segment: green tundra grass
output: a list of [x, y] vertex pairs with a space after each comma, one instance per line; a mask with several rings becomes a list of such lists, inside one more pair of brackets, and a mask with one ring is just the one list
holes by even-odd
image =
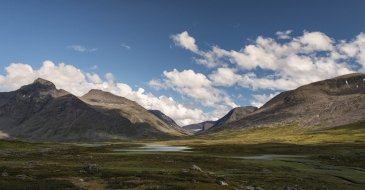
[[[277, 190], [295, 189], [312, 190], [365, 190], [365, 122], [356, 124], [324, 130], [318, 130], [314, 128], [303, 129], [294, 125], [272, 128], [250, 129], [224, 132], [199, 136], [163, 141], [149, 141], [117, 142], [91, 145], [83, 144], [35, 143], [16, 141], [0, 141], [0, 190], [15, 189], [31, 190], [36, 189], [159, 189], [197, 189], [201, 190], [228, 189], [254, 189]], [[115, 149], [125, 149], [143, 146], [145, 144], [187, 145], [193, 149], [187, 152], [116, 152]], [[262, 160], [243, 159], [242, 157], [261, 155], [295, 155], [299, 157], [285, 157]], [[86, 165], [95, 168], [85, 169]]]

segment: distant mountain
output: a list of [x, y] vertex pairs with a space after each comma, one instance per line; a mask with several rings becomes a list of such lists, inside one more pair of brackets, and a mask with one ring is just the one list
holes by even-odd
[[184, 129], [192, 133], [196, 133], [207, 130], [208, 129], [212, 127], [216, 122], [214, 121], [204, 121], [204, 122], [183, 126]]
[[308, 127], [315, 126], [325, 128], [337, 126], [365, 120], [365, 74], [358, 73], [354, 73], [305, 85], [294, 90], [283, 92], [273, 98], [259, 109], [249, 114], [238, 120], [215, 127], [211, 127], [210, 131], [222, 130], [228, 128], [258, 127], [259, 126], [275, 126], [292, 123], [296, 124], [303, 127]]
[[92, 90], [83, 96], [79, 98], [64, 90], [56, 88], [54, 84], [44, 79], [37, 79], [32, 84], [26, 85], [15, 91], [0, 93], [0, 133], [1, 137], [22, 138], [31, 140], [54, 141], [97, 141], [117, 139], [151, 139], [173, 137], [186, 135], [185, 130], [194, 131], [213, 132], [228, 129], [267, 126], [281, 126], [287, 124], [294, 124], [304, 127], [312, 127], [325, 128], [338, 126], [365, 120], [365, 74], [355, 73], [321, 81], [302, 86], [294, 90], [283, 92], [276, 96], [259, 109], [252, 107], [240, 107], [232, 110], [222, 118], [215, 122], [210, 121], [184, 126], [184, 131], [170, 118], [161, 112], [154, 110], [147, 110], [135, 102], [100, 90]]
[[43, 79], [37, 79], [31, 84], [22, 87], [16, 91], [0, 93], [0, 131], [12, 137], [34, 140], [59, 141], [94, 141], [116, 139], [145, 138], [153, 138], [177, 136], [181, 136], [182, 134], [161, 121], [136, 103], [121, 97], [99, 91], [91, 91], [80, 99], [64, 90], [58, 90], [53, 83]]
[[243, 118], [257, 110], [258, 110], [258, 108], [253, 106], [246, 106], [244, 107], [237, 107], [228, 112], [227, 114], [220, 119], [216, 121], [213, 127], [219, 127], [226, 124], [239, 120]]
[[168, 125], [176, 130], [182, 132], [180, 133], [190, 134], [190, 132], [184, 129], [177, 124], [173, 119], [166, 115], [162, 112], [159, 110], [147, 110], [151, 113]]

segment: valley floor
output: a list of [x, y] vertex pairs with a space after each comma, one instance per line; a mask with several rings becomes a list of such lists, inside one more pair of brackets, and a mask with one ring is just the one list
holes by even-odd
[[[279, 190], [294, 190], [305, 189], [310, 190], [321, 189], [361, 190], [365, 189], [365, 123], [354, 124], [354, 125], [325, 130], [316, 130], [300, 131], [295, 127], [290, 127], [270, 129], [254, 129], [241, 132], [235, 132], [159, 142], [155, 141], [141, 142], [120, 142], [101, 144], [31, 143], [16, 141], [0, 141], [0, 189], [119, 189], [187, 189], [212, 190], [216, 189]], [[179, 152], [159, 152], [115, 151], [116, 150], [135, 149], [146, 144], [161, 144], [190, 146], [191, 150]]]

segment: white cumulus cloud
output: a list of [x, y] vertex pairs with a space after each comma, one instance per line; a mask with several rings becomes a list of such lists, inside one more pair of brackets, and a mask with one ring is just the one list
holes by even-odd
[[193, 37], [191, 37], [187, 31], [185, 31], [183, 32], [178, 34], [172, 35], [171, 36], [172, 39], [175, 44], [175, 45], [179, 46], [196, 53], [199, 51], [197, 46]]
[[223, 67], [221, 68], [219, 68], [211, 74], [210, 73], [209, 77], [215, 85], [224, 86], [231, 86], [236, 84], [241, 78], [241, 76], [235, 73], [235, 70], [231, 68]]
[[[276, 33], [279, 39], [288, 39], [283, 42], [270, 37], [258, 36], [255, 41], [243, 46], [240, 50], [229, 50], [223, 49], [217, 46], [212, 46], [210, 50], [206, 51], [200, 50], [196, 52], [194, 58], [198, 64], [202, 64], [211, 69], [219, 67], [208, 75], [212, 82], [212, 86], [236, 86], [236, 85], [254, 90], [259, 89], [290, 90], [302, 85], [316, 81], [354, 72], [358, 72], [365, 71], [365, 34], [361, 33], [354, 39], [348, 41], [344, 40], [336, 40], [319, 31], [309, 32], [305, 30], [301, 36], [288, 36], [293, 32], [289, 30]], [[262, 72], [267, 73], [262, 76]]]
[[155, 86], [165, 86], [165, 88], [169, 88], [174, 90], [187, 97], [191, 98], [205, 106], [211, 107], [215, 107], [218, 105], [225, 105], [233, 108], [237, 106], [231, 98], [223, 91], [212, 86], [212, 82], [202, 73], [197, 73], [192, 70], [187, 70], [179, 71], [175, 69], [171, 71], [164, 71], [163, 73], [164, 77], [163, 81], [158, 82], [155, 80], [150, 80], [150, 85]]
[[301, 49], [306, 50], [309, 52], [320, 51], [327, 51], [332, 50], [333, 46], [332, 43], [333, 43], [332, 39], [325, 34], [321, 32], [304, 32], [304, 34], [300, 37], [297, 40], [304, 46], [301, 46]]

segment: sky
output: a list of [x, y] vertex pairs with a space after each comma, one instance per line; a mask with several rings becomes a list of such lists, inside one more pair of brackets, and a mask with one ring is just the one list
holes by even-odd
[[182, 125], [220, 118], [234, 107], [251, 105], [260, 107], [271, 98], [283, 91], [294, 89], [305, 84], [349, 73], [365, 71], [365, 10], [365, 1], [357, 0], [340, 1], [334, 0], [309, 0], [305, 1], [291, 0], [179, 0], [55, 0], [23, 0], [1, 0], [0, 5], [0, 91], [12, 91], [40, 77], [54, 82], [57, 88], [62, 88], [80, 97], [93, 88], [104, 90], [136, 101], [147, 109], [159, 109]]

